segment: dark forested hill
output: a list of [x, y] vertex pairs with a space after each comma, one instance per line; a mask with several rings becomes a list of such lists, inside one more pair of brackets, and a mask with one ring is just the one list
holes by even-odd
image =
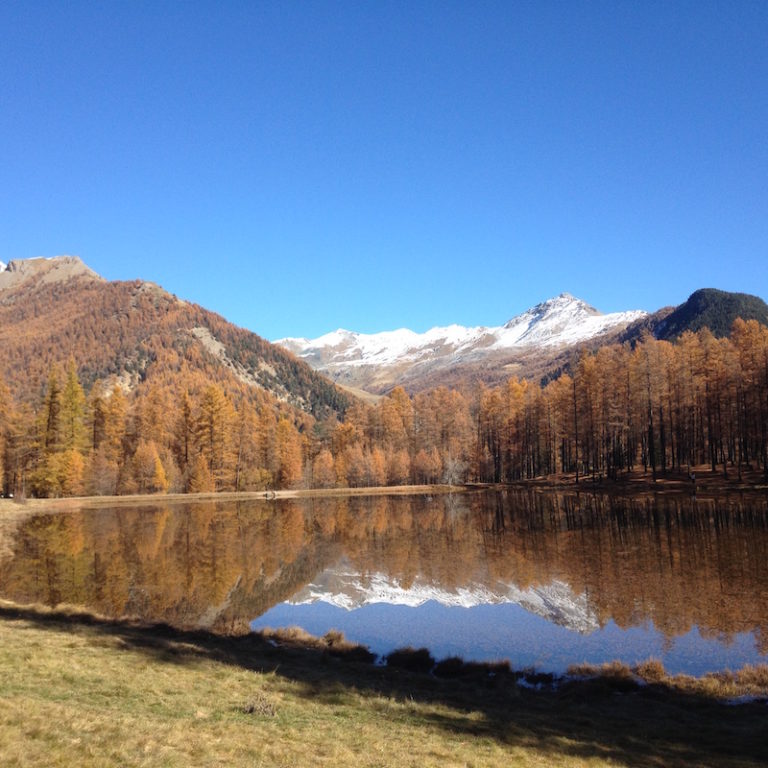
[[707, 327], [716, 337], [721, 338], [729, 335], [734, 321], [738, 318], [745, 320], [756, 320], [764, 325], [768, 325], [768, 306], [761, 298], [749, 294], [728, 292], [710, 288], [696, 290], [687, 300], [659, 322], [653, 334], [659, 339], [669, 340], [676, 338], [686, 330], [697, 331]]
[[635, 323], [631, 324], [619, 337], [620, 341], [636, 342], [645, 334], [649, 333], [659, 340], [674, 340], [686, 331], [694, 332], [707, 328], [718, 338], [729, 337], [734, 321], [738, 318], [745, 320], [756, 320], [764, 325], [768, 325], [768, 305], [761, 298], [749, 294], [729, 292], [716, 289], [707, 288], [697, 290], [683, 303], [676, 307], [665, 307]]

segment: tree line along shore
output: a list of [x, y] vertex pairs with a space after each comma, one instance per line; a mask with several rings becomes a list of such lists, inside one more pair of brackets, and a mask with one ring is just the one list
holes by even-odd
[[635, 479], [639, 473], [653, 481], [683, 478], [695, 482], [703, 467], [727, 481], [755, 484], [768, 481], [768, 329], [755, 321], [735, 321], [729, 338], [716, 338], [708, 331], [686, 332], [674, 343], [647, 337], [634, 345], [610, 345], [582, 355], [565, 373], [539, 384], [513, 377], [499, 387], [440, 388], [411, 396], [399, 387], [373, 405], [355, 401], [340, 421], [336, 414], [319, 419], [265, 397], [257, 398], [181, 368], [127, 392], [116, 382], [94, 381], [86, 392], [73, 357], [64, 370], [54, 365], [39, 392], [13, 393], [0, 380], [0, 473], [3, 494], [22, 498], [177, 493], [253, 492], [306, 489], [370, 488], [388, 486], [571, 480], [604, 483]]

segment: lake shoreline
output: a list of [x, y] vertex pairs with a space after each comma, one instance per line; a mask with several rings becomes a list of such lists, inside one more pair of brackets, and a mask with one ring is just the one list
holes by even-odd
[[440, 677], [404, 663], [383, 666], [365, 662], [337, 638], [230, 636], [104, 619], [72, 611], [13, 605], [0, 603], [0, 669], [5, 685], [0, 697], [0, 744], [19, 746], [19, 755], [5, 753], [10, 765], [165, 765], [214, 764], [308, 765], [321, 754], [328, 764], [367, 766], [398, 765], [571, 766], [652, 765], [752, 767], [768, 762], [768, 721], [765, 704], [754, 685], [768, 689], [768, 669], [754, 671], [750, 693], [735, 697], [696, 679], [660, 679], [657, 665], [647, 665], [644, 678], [634, 679], [635, 672], [615, 667], [554, 683], [550, 678], [521, 677], [502, 666], [453, 665], [452, 676]]
[[21, 511], [62, 511], [84, 508], [205, 502], [357, 497], [364, 496], [459, 494], [487, 490], [519, 489], [638, 496], [652, 494], [714, 495], [736, 493], [768, 493], [768, 486], [761, 472], [744, 470], [740, 479], [736, 470], [730, 469], [727, 478], [721, 470], [713, 473], [709, 467], [696, 467], [693, 473], [675, 470], [654, 478], [650, 472], [635, 471], [623, 474], [615, 479], [588, 475], [579, 477], [578, 484], [574, 473], [495, 484], [483, 483], [384, 486], [368, 487], [295, 489], [270, 491], [149, 494], [12, 499], [0, 497], [0, 515], [6, 515]]
[[8, 498], [0, 498], [0, 513], [23, 510], [36, 511], [65, 511], [73, 509], [124, 506], [211, 502], [248, 501], [268, 501], [284, 499], [335, 498], [367, 496], [437, 495], [467, 492], [469, 486], [439, 485], [418, 485], [414, 486], [392, 486], [324, 489], [297, 489], [272, 491], [185, 493], [117, 495], [46, 498], [27, 498], [23, 500]]
[[597, 681], [617, 685], [628, 690], [654, 684], [731, 703], [745, 703], [736, 700], [748, 698], [768, 703], [768, 664], [747, 664], [741, 669], [732, 669], [700, 675], [667, 673], [658, 659], [648, 659], [636, 665], [615, 661], [602, 664], [574, 664], [564, 675], [533, 668], [514, 668], [506, 658], [493, 661], [470, 661], [457, 656], [436, 659], [428, 648], [400, 647], [381, 657], [366, 646], [346, 639], [342, 632], [331, 630], [322, 636], [314, 635], [298, 627], [266, 628], [230, 634], [199, 628], [181, 628], [165, 623], [147, 622], [137, 618], [110, 618], [77, 606], [61, 605], [52, 607], [38, 604], [20, 604], [0, 597], [0, 621], [27, 618], [35, 621], [99, 627], [110, 632], [126, 631], [147, 637], [158, 636], [180, 640], [239, 645], [245, 648], [269, 647], [287, 654], [298, 654], [313, 659], [319, 654], [377, 669], [397, 669], [450, 681], [495, 678], [536, 690], [550, 690]]

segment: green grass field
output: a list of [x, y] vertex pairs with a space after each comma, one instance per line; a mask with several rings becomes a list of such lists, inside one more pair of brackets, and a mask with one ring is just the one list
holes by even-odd
[[760, 766], [768, 765], [768, 706], [764, 701], [734, 706], [723, 703], [722, 695], [766, 695], [766, 670], [751, 670], [740, 677], [709, 679], [667, 678], [657, 664], [647, 664], [643, 686], [626, 668], [611, 667], [601, 676], [538, 691], [517, 684], [515, 675], [500, 668], [491, 676], [485, 668], [454, 669], [451, 679], [357, 661], [356, 650], [333, 636], [332, 645], [291, 632], [284, 636], [230, 638], [101, 620], [79, 614], [1, 604], [0, 609], [0, 763], [5, 766], [449, 766]]

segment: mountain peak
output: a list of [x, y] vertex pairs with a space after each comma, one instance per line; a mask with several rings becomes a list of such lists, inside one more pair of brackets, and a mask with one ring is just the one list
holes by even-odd
[[568, 293], [562, 293], [531, 308], [499, 327], [466, 327], [455, 325], [433, 328], [421, 334], [404, 328], [372, 334], [355, 333], [341, 329], [315, 339], [283, 339], [276, 341], [318, 370], [347, 385], [375, 391], [385, 391], [393, 380], [400, 381], [412, 371], [426, 381], [432, 381], [432, 372], [436, 370], [453, 370], [458, 365], [506, 364], [514, 356], [527, 355], [532, 350], [559, 350], [626, 327], [629, 323], [646, 316], [644, 311], [603, 314], [582, 300]]
[[26, 259], [16, 259], [12, 260], [0, 270], [0, 291], [13, 289], [32, 280], [36, 280], [42, 283], [62, 283], [77, 278], [84, 278], [92, 280], [105, 281], [102, 277], [88, 267], [78, 256], [63, 255], [51, 257], [38, 257]]
[[562, 292], [554, 297], [547, 299], [539, 305], [563, 304], [566, 303], [577, 303], [584, 304], [585, 302], [572, 294], [568, 292]]
[[563, 292], [557, 296], [546, 300], [540, 303], [511, 319], [503, 327], [506, 331], [515, 329], [520, 332], [520, 336], [516, 338], [516, 342], [524, 341], [536, 325], [540, 330], [546, 327], [548, 334], [557, 333], [569, 327], [573, 327], [589, 317], [603, 317], [602, 313], [582, 300], [567, 292]]
[[537, 305], [537, 308], [545, 308], [549, 311], [555, 311], [572, 308], [586, 311], [594, 315], [598, 315], [603, 314], [583, 300], [567, 292], [563, 292], [557, 296], [549, 299]]

